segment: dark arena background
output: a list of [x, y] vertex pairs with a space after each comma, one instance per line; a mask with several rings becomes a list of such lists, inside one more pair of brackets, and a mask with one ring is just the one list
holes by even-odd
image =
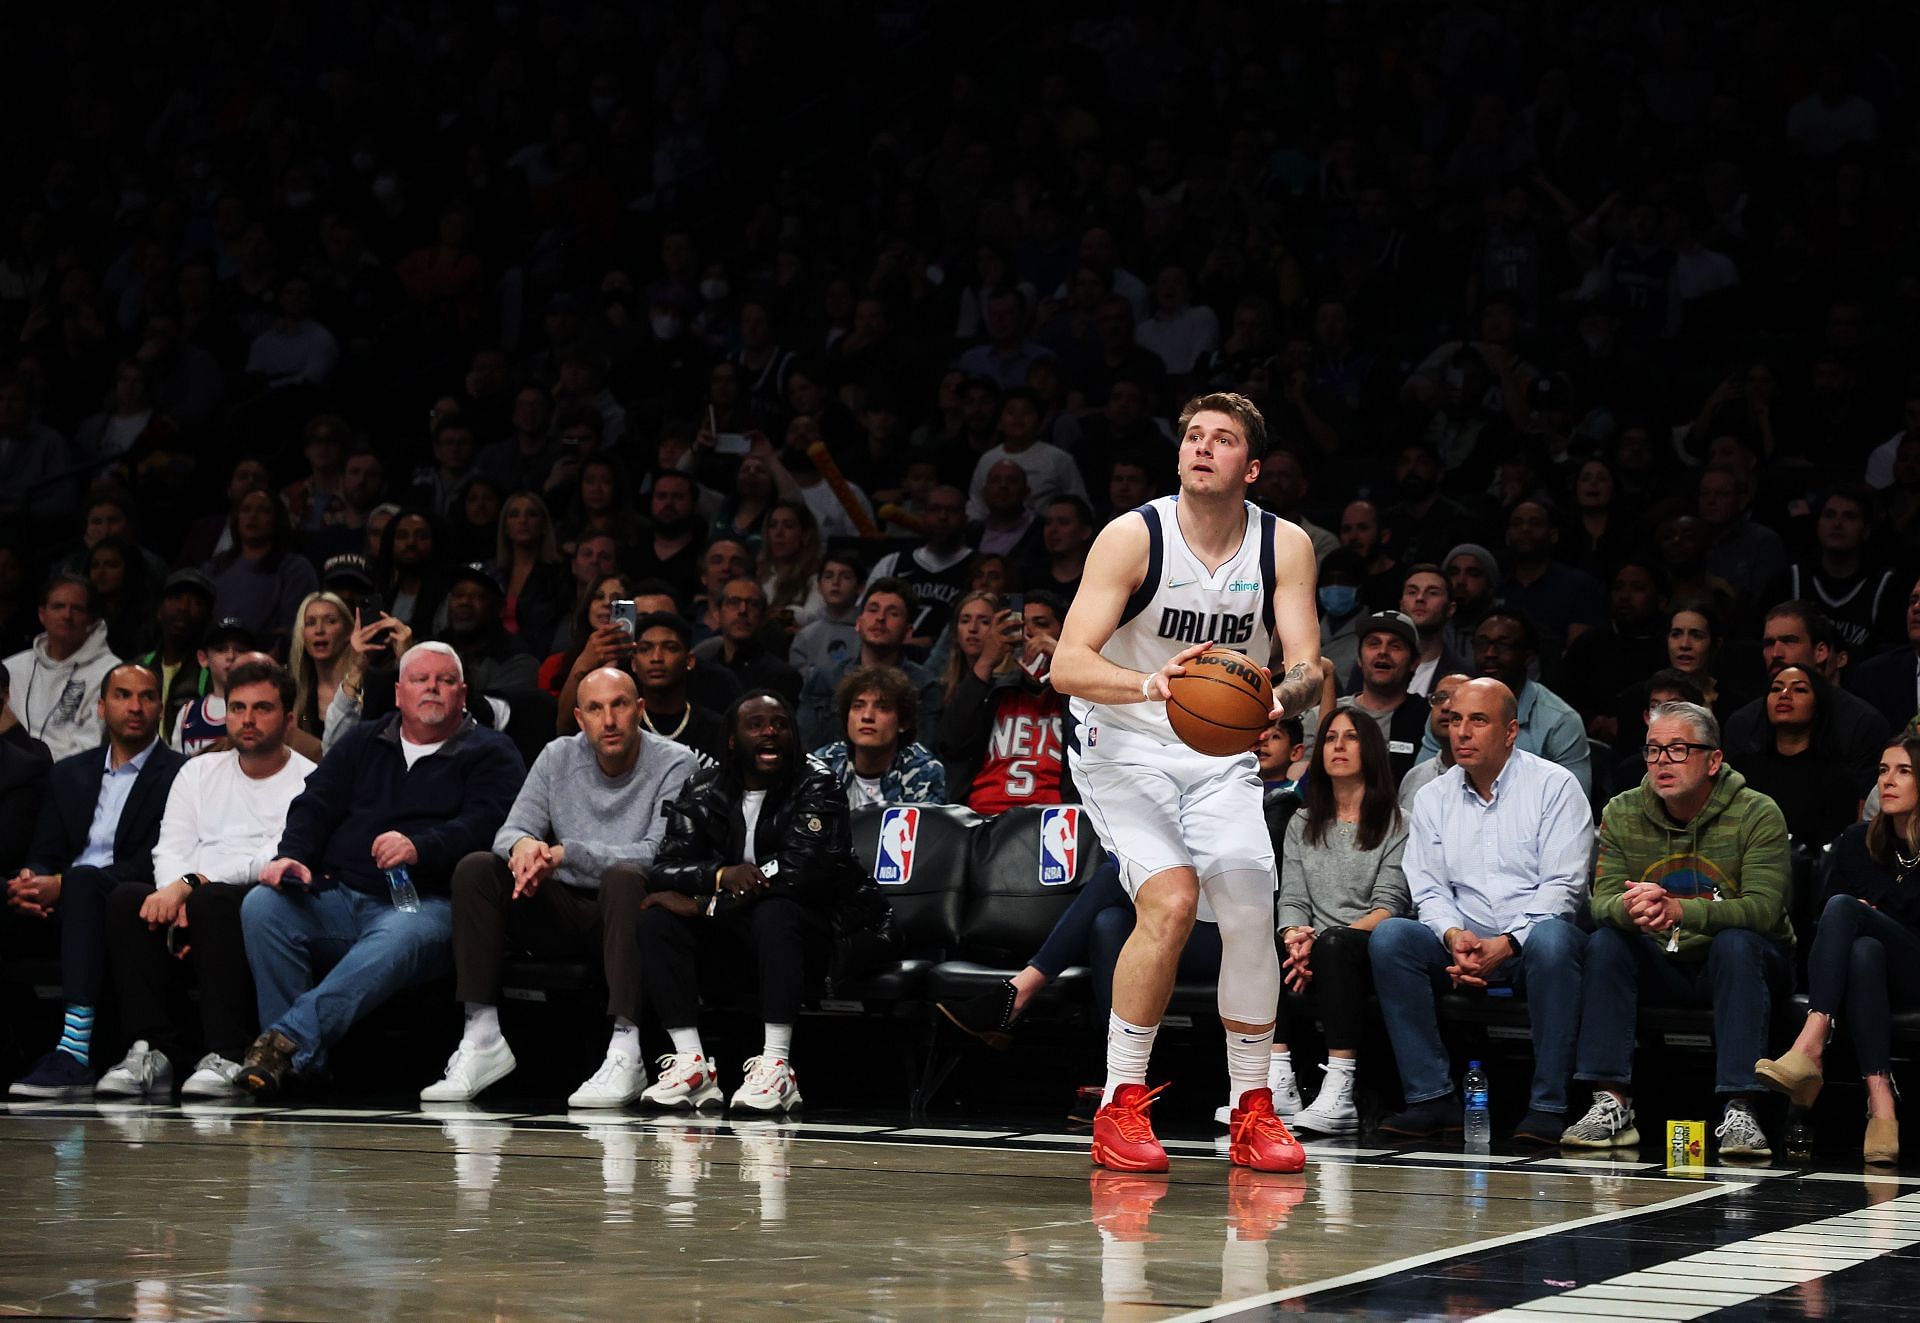
[[[1920, 10], [1791, 0], [605, 3], [558, 0], [97, 4], [0, 6], [0, 869], [1, 1317], [112, 1319], [1840, 1319], [1920, 1317], [1920, 1175], [1900, 1147], [1920, 1001], [1920, 226]], [[1165, 1174], [1089, 1162], [1121, 950], [1148, 940], [1074, 768], [1086, 734], [1049, 678], [1062, 631], [1156, 585], [1087, 567], [1094, 538], [1219, 460], [1191, 411], [1231, 392], [1264, 420], [1245, 495], [1318, 563], [1281, 595], [1319, 616], [1322, 698], [1265, 734], [1252, 759], [1279, 876], [1274, 938], [1287, 981], [1267, 1080], [1307, 1155], [1298, 1173], [1246, 1166], [1216, 1010], [1217, 925], [1194, 926], [1147, 1071]], [[1167, 646], [1246, 643], [1265, 598], [1167, 611]], [[1553, 810], [1518, 812], [1524, 776], [1565, 788]]]

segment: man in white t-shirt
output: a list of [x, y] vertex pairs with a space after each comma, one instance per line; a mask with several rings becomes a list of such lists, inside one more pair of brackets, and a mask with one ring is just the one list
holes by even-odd
[[169, 1100], [176, 1061], [185, 1061], [189, 1035], [169, 1011], [170, 958], [191, 955], [199, 992], [202, 1056], [182, 1087], [183, 1097], [237, 1097], [241, 1058], [252, 1035], [253, 1005], [240, 921], [240, 903], [276, 850], [291, 804], [315, 764], [286, 745], [296, 687], [288, 669], [268, 660], [242, 662], [224, 676], [226, 731], [232, 748], [191, 759], [173, 779], [153, 854], [155, 885], [127, 882], [108, 895], [108, 942], [123, 1031], [133, 1042], [125, 1058], [99, 1081], [97, 1094]]
[[990, 512], [985, 493], [989, 472], [1003, 460], [1014, 462], [1025, 472], [1028, 484], [1027, 508], [1036, 515], [1057, 495], [1065, 494], [1087, 499], [1084, 481], [1070, 454], [1040, 438], [1043, 408], [1039, 395], [1024, 387], [1008, 391], [1002, 400], [999, 431], [1000, 442], [977, 460], [969, 487], [968, 518], [976, 521], [985, 520]]
[[1171, 376], [1183, 377], [1192, 372], [1196, 361], [1219, 345], [1219, 320], [1211, 307], [1189, 303], [1189, 285], [1186, 271], [1178, 265], [1170, 265], [1159, 271], [1154, 288], [1155, 313], [1140, 323], [1135, 330], [1136, 343], [1158, 356]]

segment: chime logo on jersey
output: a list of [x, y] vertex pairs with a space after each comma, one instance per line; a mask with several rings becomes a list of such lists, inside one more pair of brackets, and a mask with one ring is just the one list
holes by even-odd
[[884, 810], [879, 830], [874, 879], [879, 884], [901, 885], [909, 881], [912, 875], [920, 810], [912, 807], [895, 807]]
[[1076, 807], [1049, 807], [1042, 810], [1040, 829], [1039, 882], [1046, 886], [1070, 885], [1076, 874], [1078, 829], [1080, 809]]
[[1254, 613], [1235, 614], [1220, 612], [1209, 613], [1167, 606], [1162, 611], [1157, 631], [1159, 636], [1186, 644], [1211, 643], [1231, 645], [1248, 642], [1252, 637], [1254, 629]]

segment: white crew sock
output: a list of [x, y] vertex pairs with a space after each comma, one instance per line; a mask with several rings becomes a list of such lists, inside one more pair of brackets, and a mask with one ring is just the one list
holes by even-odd
[[1254, 1035], [1235, 1030], [1226, 1030], [1227, 1063], [1230, 1081], [1230, 1093], [1235, 1107], [1241, 1106], [1244, 1095], [1249, 1091], [1267, 1088], [1269, 1063], [1272, 1056], [1273, 1026]]
[[472, 1049], [483, 1049], [491, 1047], [502, 1039], [497, 1008], [492, 1005], [470, 1002], [465, 1004], [465, 1019], [462, 1044]]
[[1355, 1071], [1357, 1064], [1357, 1059], [1349, 1057], [1337, 1057], [1329, 1056], [1326, 1063], [1326, 1071], [1341, 1071], [1351, 1074]]
[[675, 1053], [705, 1056], [697, 1027], [669, 1028], [669, 1033]]
[[616, 1017], [614, 1027], [609, 1044], [608, 1053], [620, 1052], [625, 1053], [629, 1060], [636, 1062], [641, 1061], [641, 1043], [637, 1025], [624, 1017]]
[[764, 1027], [763, 1055], [784, 1061], [790, 1060], [794, 1025], [766, 1023]]
[[1295, 1076], [1290, 1050], [1276, 1050], [1271, 1052], [1267, 1067], [1266, 1079], [1268, 1087], [1279, 1093], [1285, 1084], [1294, 1080]]
[[1103, 1105], [1112, 1101], [1115, 1090], [1121, 1085], [1130, 1083], [1144, 1085], [1158, 1026], [1145, 1027], [1131, 1024], [1114, 1012], [1110, 1012], [1106, 1057], [1107, 1075], [1102, 1098]]

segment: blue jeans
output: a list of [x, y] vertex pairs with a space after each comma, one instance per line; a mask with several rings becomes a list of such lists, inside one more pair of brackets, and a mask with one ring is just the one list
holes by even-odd
[[[1391, 917], [1375, 927], [1370, 945], [1375, 988], [1400, 1072], [1405, 1100], [1409, 1106], [1451, 1094], [1450, 1058], [1439, 1032], [1435, 996], [1451, 986], [1445, 969], [1454, 961], [1450, 951], [1430, 929], [1413, 919]], [[1567, 1111], [1568, 1081], [1580, 1011], [1584, 935], [1571, 921], [1555, 918], [1538, 922], [1529, 932], [1519, 956], [1495, 971], [1527, 999], [1536, 1062], [1528, 1106], [1534, 1111], [1561, 1114]]]
[[259, 1017], [263, 1032], [277, 1030], [298, 1043], [293, 1065], [302, 1074], [324, 1067], [327, 1052], [364, 1014], [404, 989], [427, 982], [452, 970], [452, 903], [447, 897], [422, 897], [418, 913], [399, 912], [387, 899], [336, 886], [310, 894], [297, 889], [277, 889], [256, 885], [241, 906], [247, 956], [256, 982]]
[[1712, 1010], [1716, 1063], [1714, 1092], [1719, 1096], [1756, 1093], [1754, 1063], [1764, 1056], [1773, 998], [1791, 996], [1792, 970], [1788, 946], [1747, 929], [1726, 929], [1713, 936], [1707, 960], [1680, 961], [1667, 953], [1665, 939], [1603, 926], [1588, 938], [1585, 957], [1586, 977], [1575, 1075], [1581, 1082], [1626, 1085], [1631, 1081], [1637, 1010], [1642, 1001], [1654, 1005], [1709, 1005]]

